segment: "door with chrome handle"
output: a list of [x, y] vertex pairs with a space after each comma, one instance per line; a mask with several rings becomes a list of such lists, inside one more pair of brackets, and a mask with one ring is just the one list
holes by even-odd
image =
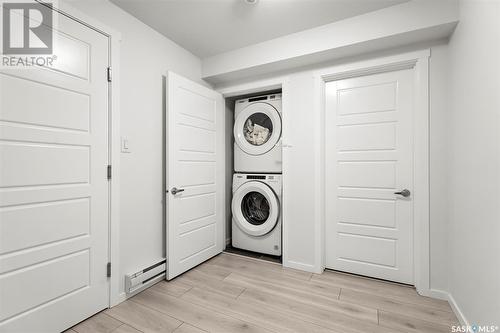
[[404, 197], [408, 197], [412, 194], [411, 193], [408, 189], [403, 189], [403, 190], [398, 192], [394, 192], [394, 194], [403, 196]]
[[176, 195], [176, 194], [184, 191], [186, 189], [179, 189], [175, 187], [173, 187], [170, 192], [173, 194], [171, 195]]

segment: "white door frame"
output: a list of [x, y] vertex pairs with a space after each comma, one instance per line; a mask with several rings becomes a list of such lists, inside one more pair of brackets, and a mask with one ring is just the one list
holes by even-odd
[[319, 174], [317, 186], [321, 192], [319, 206], [320, 226], [316, 228], [318, 243], [316, 247], [317, 257], [321, 258], [322, 271], [325, 267], [325, 225], [326, 221], [325, 186], [325, 115], [326, 111], [325, 104], [325, 83], [331, 81], [405, 69], [412, 69], [414, 74], [414, 106], [413, 110], [414, 144], [413, 148], [414, 160], [413, 170], [414, 176], [413, 200], [414, 206], [413, 214], [414, 236], [413, 242], [414, 250], [414, 276], [415, 286], [419, 294], [431, 297], [430, 282], [430, 243], [429, 234], [430, 230], [429, 207], [429, 102], [429, 65], [430, 49], [419, 51], [379, 58], [326, 68], [315, 72], [315, 77], [318, 107], [320, 111], [320, 133], [321, 139], [320, 153]]
[[[282, 133], [281, 131], [282, 144], [283, 150], [289, 147], [286, 130], [285, 131], [283, 125], [286, 119], [286, 111], [288, 108], [289, 84], [289, 80], [288, 76], [280, 76], [275, 78], [259, 80], [233, 85], [227, 87], [216, 89], [225, 98], [236, 97], [234, 96], [263, 92], [261, 91], [280, 89], [282, 90], [282, 112], [281, 116], [282, 124]], [[301, 269], [303, 268], [290, 261], [288, 255], [288, 250], [289, 246], [288, 241], [288, 225], [282, 220], [282, 266], [287, 267]], [[285, 200], [283, 199], [286, 195], [286, 191], [282, 191], [282, 197], [281, 201], [282, 207], [282, 212], [285, 212], [286, 207], [284, 204]], [[282, 183], [285, 184], [286, 175], [282, 172]], [[283, 166], [286, 165], [285, 154], [283, 154]], [[224, 240], [227, 240], [227, 235], [224, 235]], [[232, 131], [229, 135], [233, 135]]]
[[[65, 0], [59, 0], [55, 5], [54, 10], [108, 37], [109, 45], [109, 64], [113, 69], [108, 98], [108, 110], [109, 124], [108, 133], [109, 155], [108, 160], [112, 167], [112, 177], [109, 183], [109, 236], [108, 245], [109, 249], [108, 256], [108, 261], [112, 263], [111, 270], [111, 278], [109, 278], [109, 307], [116, 305], [126, 299], [124, 290], [120, 290], [119, 252], [120, 190], [120, 102], [120, 87], [119, 83], [120, 49], [121, 35], [120, 33], [78, 10]], [[39, 3], [44, 1], [37, 0]]]

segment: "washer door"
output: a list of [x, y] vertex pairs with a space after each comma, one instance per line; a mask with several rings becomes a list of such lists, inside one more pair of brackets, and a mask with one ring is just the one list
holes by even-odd
[[264, 183], [256, 181], [250, 181], [239, 187], [233, 195], [232, 206], [233, 219], [244, 233], [254, 236], [262, 236], [273, 230], [277, 223], [279, 216], [279, 203], [275, 194], [271, 188]]
[[256, 102], [245, 108], [235, 119], [234, 132], [235, 141], [242, 150], [248, 154], [253, 155], [261, 155], [271, 150], [279, 141], [281, 134], [281, 117], [277, 110], [270, 104], [261, 102]]

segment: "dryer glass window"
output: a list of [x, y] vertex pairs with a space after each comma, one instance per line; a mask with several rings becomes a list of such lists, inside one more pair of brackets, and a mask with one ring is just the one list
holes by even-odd
[[272, 134], [273, 129], [273, 125], [272, 121], [269, 116], [263, 113], [255, 113], [248, 117], [244, 125], [243, 131], [246, 141], [253, 145], [258, 146], [265, 144], [268, 141]]
[[243, 215], [248, 222], [254, 225], [261, 225], [266, 222], [270, 214], [270, 208], [268, 200], [261, 193], [257, 192], [248, 192], [243, 198], [241, 204], [241, 208]]

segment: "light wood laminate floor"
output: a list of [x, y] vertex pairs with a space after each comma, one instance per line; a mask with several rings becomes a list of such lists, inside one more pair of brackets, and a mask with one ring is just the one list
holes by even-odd
[[102, 312], [68, 330], [69, 333], [101, 333], [173, 332], [177, 333], [202, 332], [332, 332], [340, 333], [451, 332], [451, 325], [459, 324], [447, 302], [419, 296], [412, 287], [330, 271], [320, 275], [289, 269], [283, 269], [281, 265], [224, 253], [169, 282], [163, 281], [111, 309]]

